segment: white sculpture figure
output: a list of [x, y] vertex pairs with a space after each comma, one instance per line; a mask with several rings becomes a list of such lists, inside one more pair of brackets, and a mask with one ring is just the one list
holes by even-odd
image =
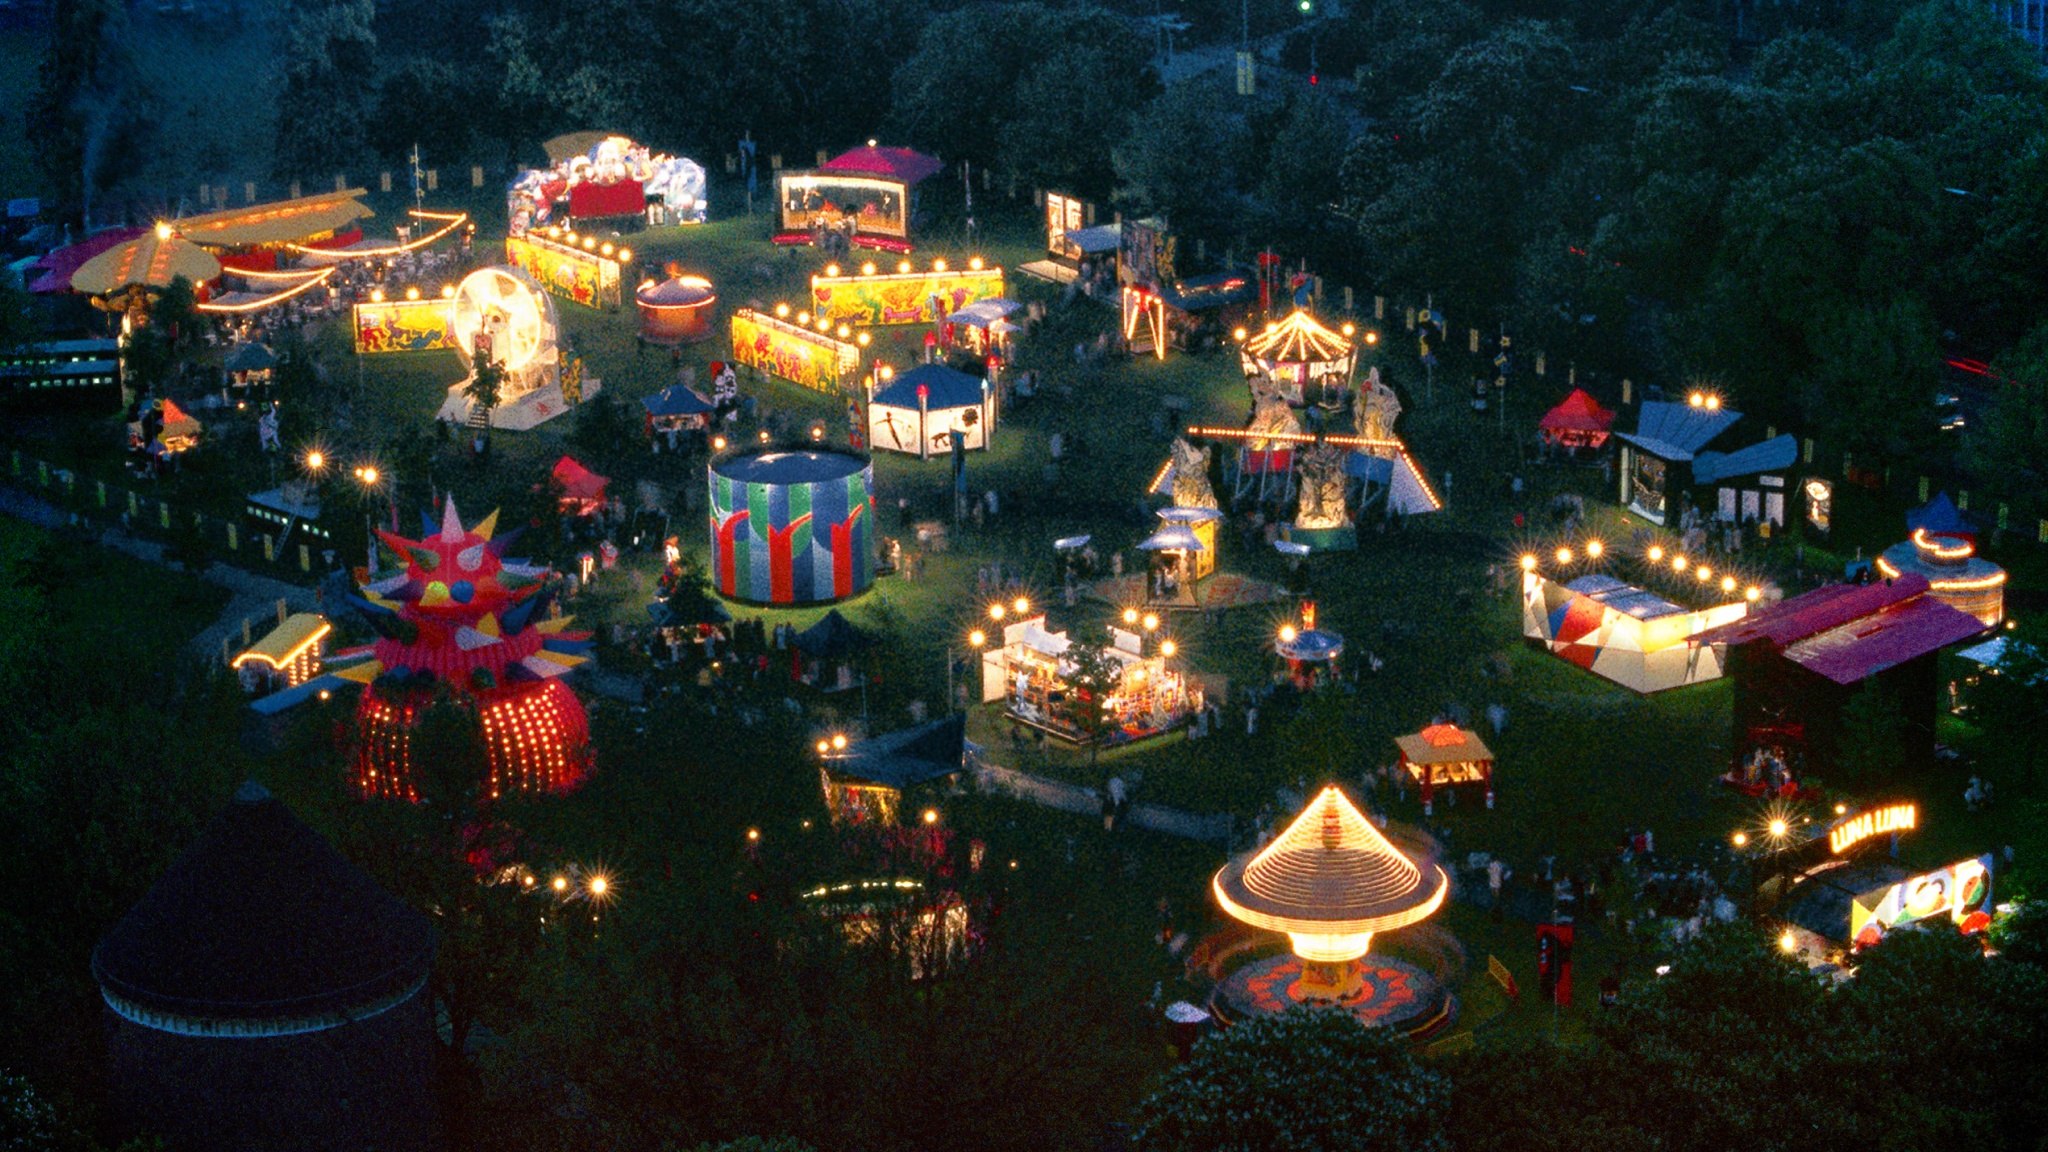
[[1172, 500], [1175, 507], [1218, 509], [1219, 503], [1209, 482], [1208, 471], [1213, 449], [1208, 447], [1196, 448], [1183, 438], [1176, 437], [1172, 443], [1171, 456], [1173, 477]]
[[[1376, 440], [1392, 440], [1395, 436], [1394, 428], [1402, 407], [1394, 391], [1380, 380], [1378, 368], [1374, 367], [1370, 371], [1365, 385], [1357, 390], [1354, 400], [1354, 421], [1358, 436]], [[1387, 455], [1387, 450], [1368, 450], [1378, 455]]]
[[1349, 454], [1346, 449], [1333, 445], [1319, 443], [1298, 453], [1296, 465], [1300, 478], [1300, 493], [1294, 527], [1303, 530], [1325, 529], [1345, 526], [1348, 522], [1345, 462]]

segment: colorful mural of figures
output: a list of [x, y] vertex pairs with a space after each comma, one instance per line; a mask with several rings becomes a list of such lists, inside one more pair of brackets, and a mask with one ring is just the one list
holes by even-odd
[[965, 306], [981, 300], [999, 298], [1004, 294], [1003, 270], [999, 268], [850, 277], [812, 277], [812, 310], [829, 322], [869, 326], [934, 323]]
[[523, 270], [550, 295], [588, 307], [615, 310], [621, 306], [620, 268], [617, 260], [599, 252], [589, 252], [530, 233], [522, 236], [508, 236], [506, 242], [507, 263]]
[[830, 392], [846, 389], [859, 365], [859, 348], [825, 333], [817, 332], [742, 308], [735, 313], [731, 322], [733, 358], [736, 362], [813, 389]]
[[818, 224], [836, 228], [851, 218], [860, 234], [907, 237], [909, 188], [901, 181], [878, 177], [824, 172], [783, 172], [779, 178], [780, 228], [785, 231], [806, 231]]
[[453, 301], [440, 298], [357, 303], [353, 306], [354, 348], [357, 353], [416, 352], [458, 348], [453, 326]]
[[804, 604], [837, 600], [865, 591], [874, 579], [874, 530], [871, 504], [872, 466], [866, 459], [842, 452], [773, 450], [716, 462], [709, 468], [710, 530], [716, 591], [725, 597], [767, 604]]

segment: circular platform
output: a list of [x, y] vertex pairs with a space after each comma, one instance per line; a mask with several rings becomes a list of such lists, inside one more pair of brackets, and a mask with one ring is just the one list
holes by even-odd
[[1239, 967], [1218, 983], [1209, 1001], [1212, 1012], [1227, 1021], [1280, 1013], [1297, 1006], [1341, 1007], [1368, 1026], [1386, 1026], [1410, 1035], [1429, 1033], [1449, 1023], [1456, 1005], [1437, 979], [1415, 966], [1389, 957], [1370, 955], [1352, 964], [1354, 971], [1340, 992], [1318, 983], [1299, 957], [1285, 953]]

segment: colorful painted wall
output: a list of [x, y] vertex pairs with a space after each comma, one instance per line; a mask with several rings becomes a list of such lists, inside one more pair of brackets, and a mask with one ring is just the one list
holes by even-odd
[[774, 604], [805, 604], [838, 600], [865, 591], [875, 578], [871, 464], [854, 460], [858, 467], [848, 474], [825, 479], [781, 483], [722, 475], [715, 464], [710, 473], [710, 529], [714, 564], [714, 585], [721, 595], [745, 601]]
[[1003, 270], [996, 268], [860, 276], [812, 277], [812, 311], [829, 321], [864, 326], [933, 323], [974, 302], [1004, 296]]

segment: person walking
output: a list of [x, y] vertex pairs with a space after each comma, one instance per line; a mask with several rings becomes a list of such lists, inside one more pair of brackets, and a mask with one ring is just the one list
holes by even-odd
[[1491, 902], [1491, 917], [1497, 923], [1504, 919], [1504, 910], [1502, 898], [1504, 882], [1508, 871], [1497, 857], [1490, 860], [1487, 866], [1487, 876]]

